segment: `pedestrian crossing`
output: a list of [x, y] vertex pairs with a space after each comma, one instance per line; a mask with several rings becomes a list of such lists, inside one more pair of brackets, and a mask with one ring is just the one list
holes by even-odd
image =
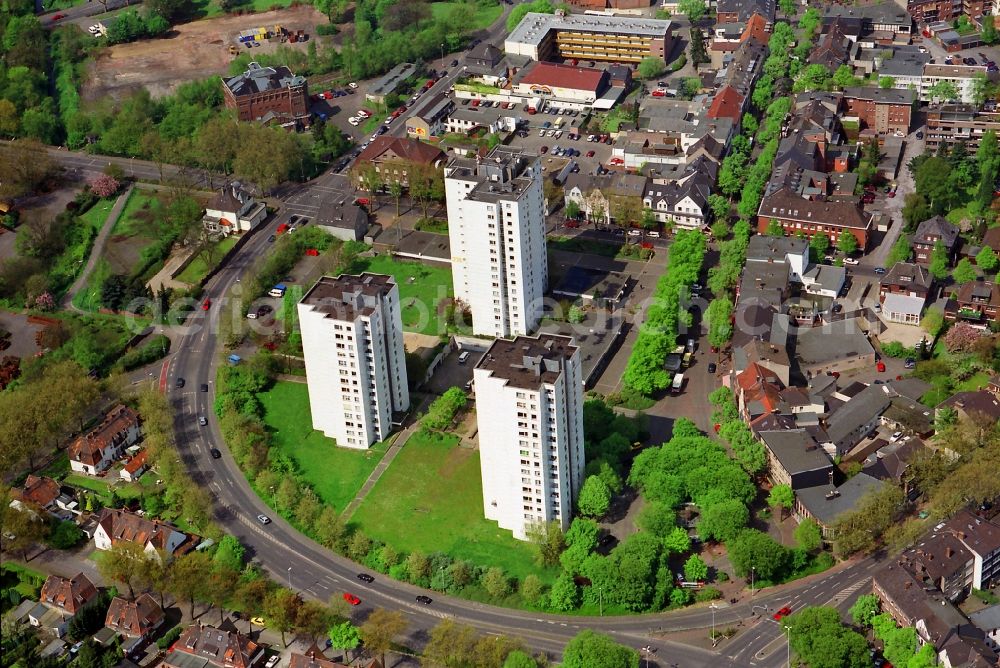
[[870, 578], [867, 577], [841, 590], [832, 597], [828, 603], [831, 606], [836, 606], [843, 602], [856, 592], [870, 583]]

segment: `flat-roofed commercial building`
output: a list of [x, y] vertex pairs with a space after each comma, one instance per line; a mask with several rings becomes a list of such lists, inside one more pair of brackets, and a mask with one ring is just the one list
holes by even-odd
[[644, 57], [653, 56], [666, 59], [672, 51], [674, 25], [671, 21], [636, 17], [548, 14], [531, 12], [526, 15], [505, 41], [505, 50], [508, 55], [526, 56], [538, 61], [558, 59], [624, 62], [640, 62]]

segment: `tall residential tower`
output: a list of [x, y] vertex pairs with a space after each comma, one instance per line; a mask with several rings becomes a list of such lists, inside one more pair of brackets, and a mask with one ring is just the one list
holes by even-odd
[[536, 328], [542, 314], [544, 292], [547, 286], [547, 261], [545, 239], [545, 217], [542, 184], [543, 174], [536, 158], [522, 154], [519, 150], [497, 146], [484, 158], [455, 158], [445, 168], [445, 183], [455, 296], [471, 309], [474, 334], [499, 337], [528, 334]]
[[474, 369], [474, 373], [485, 517], [499, 522], [499, 527], [512, 530], [515, 538], [526, 541], [531, 525], [556, 521], [566, 530], [571, 520], [575, 501], [582, 483], [584, 469], [583, 382], [579, 350], [570, 337], [544, 334], [538, 336], [496, 340]]
[[407, 410], [409, 402], [398, 289], [392, 276], [366, 273], [322, 278], [302, 297], [298, 307], [313, 426], [345, 447], [363, 449], [389, 436], [392, 412]]

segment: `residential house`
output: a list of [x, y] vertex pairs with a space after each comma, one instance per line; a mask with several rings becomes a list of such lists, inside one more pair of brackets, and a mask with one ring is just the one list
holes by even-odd
[[833, 299], [839, 295], [846, 281], [846, 267], [821, 264], [814, 264], [802, 275], [802, 283], [806, 293]]
[[735, 375], [733, 387], [740, 415], [752, 428], [758, 418], [778, 412], [781, 407], [781, 393], [782, 387], [776, 374], [755, 363], [751, 363], [746, 369]]
[[580, 172], [569, 174], [564, 185], [565, 204], [574, 203], [587, 218], [601, 224], [609, 224], [619, 216], [620, 207], [624, 201], [630, 200], [634, 206], [632, 212], [635, 216], [635, 223], [638, 224], [642, 203], [648, 180], [645, 176], [615, 172], [598, 176]]
[[146, 449], [142, 449], [131, 457], [123, 466], [120, 472], [120, 477], [124, 480], [131, 482], [137, 481], [142, 474], [148, 470], [148, 453]]
[[708, 118], [715, 119], [726, 118], [732, 121], [734, 125], [738, 128], [741, 121], [747, 98], [731, 86], [726, 85], [716, 93], [706, 114]]
[[708, 199], [711, 194], [714, 181], [711, 175], [713, 170], [705, 169], [711, 162], [705, 159], [700, 159], [686, 166], [684, 173], [677, 179], [652, 178], [646, 185], [643, 195], [643, 207], [653, 211], [656, 220], [662, 223], [672, 222], [674, 226], [685, 229], [701, 229], [709, 223], [710, 209], [708, 205]]
[[989, 13], [991, 0], [906, 0], [906, 10], [916, 22], [929, 24], [941, 21], [951, 22], [964, 15], [972, 19], [976, 19], [983, 16], [984, 12]]
[[1000, 398], [991, 392], [984, 390], [977, 391], [965, 391], [956, 393], [936, 406], [935, 409], [938, 413], [944, 409], [954, 410], [959, 419], [971, 419], [984, 423], [994, 423], [1000, 421]]
[[789, 186], [784, 186], [763, 198], [758, 213], [758, 232], [764, 234], [772, 220], [777, 220], [787, 235], [795, 236], [800, 233], [809, 239], [818, 234], [826, 234], [830, 239], [832, 245], [836, 245], [841, 234], [849, 233], [854, 235], [861, 250], [867, 249], [870, 236], [873, 232], [872, 217], [861, 209], [857, 201], [842, 201], [818, 199], [807, 199], [798, 195]]
[[937, 651], [941, 665], [954, 667], [981, 668], [997, 665], [997, 656], [985, 641], [983, 632], [972, 625], [947, 597], [925, 584], [921, 578], [914, 574], [906, 560], [899, 559], [880, 568], [873, 573], [873, 592], [880, 601], [882, 609], [902, 627], [915, 629], [920, 643], [930, 643]]
[[411, 138], [424, 139], [441, 134], [445, 128], [445, 121], [455, 107], [455, 103], [446, 92], [442, 92], [425, 99], [422, 105], [406, 118], [406, 128], [407, 136]]
[[930, 265], [934, 246], [939, 242], [944, 246], [950, 262], [954, 256], [959, 239], [959, 231], [957, 227], [941, 216], [935, 216], [921, 222], [918, 226], [912, 240], [916, 263]]
[[755, 38], [750, 38], [741, 41], [740, 45], [730, 58], [726, 59], [724, 67], [718, 74], [722, 87], [731, 88], [743, 98], [741, 105], [746, 106], [746, 100], [750, 97], [755, 83], [763, 70], [763, 64], [767, 56], [766, 40], [760, 41]]
[[[53, 512], [58, 510], [57, 501], [61, 494], [60, 484], [51, 478], [29, 474], [21, 488], [12, 490], [12, 499], [9, 506], [18, 510], [37, 508]], [[73, 507], [77, 505], [74, 500]]]
[[757, 432], [758, 437], [764, 445], [767, 454], [769, 477], [774, 485], [785, 484], [796, 490], [828, 484], [833, 478], [833, 463], [810, 433], [803, 429], [765, 431]]
[[155, 519], [151, 520], [125, 509], [103, 508], [100, 513], [94, 536], [95, 547], [100, 550], [108, 550], [121, 542], [131, 542], [143, 548], [146, 553], [153, 555], [161, 551], [169, 555], [182, 553], [194, 547], [198, 537], [192, 534], [188, 534], [167, 523]]
[[246, 636], [236, 631], [224, 630], [198, 623], [186, 628], [163, 660], [163, 664], [172, 668], [253, 668], [259, 664], [264, 656], [264, 647]]
[[997, 320], [1000, 312], [1000, 292], [994, 282], [977, 280], [959, 285], [954, 298], [947, 301], [945, 308], [945, 315], [950, 320], [956, 320], [984, 327]]
[[366, 99], [380, 104], [385, 102], [386, 98], [394, 93], [406, 82], [417, 75], [418, 69], [415, 64], [403, 62], [397, 65], [377, 80], [370, 85], [368, 91], [365, 95]]
[[224, 185], [212, 200], [208, 203], [203, 219], [203, 225], [208, 232], [227, 236], [231, 234], [240, 234], [251, 230], [264, 221], [267, 216], [267, 210], [265, 202], [259, 202], [238, 182], [233, 181]]
[[746, 22], [722, 23], [716, 23], [712, 30], [712, 39], [708, 49], [712, 69], [722, 71], [728, 61], [739, 48], [742, 43], [752, 40], [765, 46], [770, 38], [766, 19], [755, 13]]
[[923, 265], [906, 262], [900, 262], [895, 264], [883, 278], [880, 284], [879, 299], [882, 306], [882, 316], [885, 320], [902, 324], [919, 325], [925, 304], [930, 296], [934, 278]]
[[847, 4], [829, 3], [823, 9], [823, 23], [828, 24], [838, 20], [860, 20], [861, 26], [859, 40], [872, 42], [883, 46], [894, 43], [908, 43], [913, 30], [913, 20], [908, 12], [891, 0], [868, 4]]
[[264, 123], [274, 122], [283, 126], [293, 126], [308, 122], [310, 116], [308, 98], [308, 87], [305, 77], [294, 75], [286, 66], [264, 67], [252, 61], [245, 72], [236, 76], [222, 79], [225, 106], [236, 111], [237, 117], [240, 121], [258, 121]]
[[767, 30], [774, 24], [776, 6], [776, 0], [718, 0], [716, 7], [717, 15], [716, 19], [717, 23], [748, 23], [754, 14], [758, 14], [765, 19]]
[[834, 526], [839, 517], [856, 509], [865, 497], [884, 488], [885, 483], [864, 473], [858, 473], [839, 486], [829, 483], [796, 490], [795, 501], [795, 514], [799, 521], [810, 518], [819, 524], [824, 540], [833, 541], [836, 537]]
[[[289, 656], [289, 668], [349, 668], [347, 665], [327, 659], [322, 650], [315, 643], [301, 651], [297, 651], [293, 649]], [[351, 664], [356, 668], [384, 668], [378, 658], [367, 658]]]
[[773, 237], [766, 235], [757, 235], [750, 238], [747, 248], [746, 257], [746, 262], [760, 262], [770, 264], [784, 264], [787, 270], [789, 280], [800, 283], [809, 265], [809, 246], [807, 240], [791, 236], [787, 237]]
[[826, 67], [832, 72], [836, 71], [840, 66], [848, 64], [857, 48], [856, 42], [846, 32], [841, 19], [837, 19], [829, 25], [824, 27], [825, 32], [819, 36], [816, 46], [810, 51], [807, 61], [807, 65], [822, 65]]
[[[407, 170], [409, 165], [418, 165], [435, 168], [442, 167], [446, 159], [444, 152], [430, 144], [413, 139], [384, 135], [375, 139], [358, 155], [355, 164], [359, 166], [373, 165], [384, 185], [394, 181], [407, 185]], [[359, 171], [358, 184], [360, 188], [365, 189], [363, 169]]]
[[120, 596], [113, 597], [106, 616], [105, 627], [130, 638], [146, 638], [163, 623], [165, 617], [162, 608], [149, 593], [142, 593], [133, 601]]
[[98, 425], [75, 439], [68, 448], [68, 453], [72, 471], [96, 475], [104, 472], [116, 461], [123, 456], [125, 449], [135, 444], [141, 436], [141, 423], [138, 414], [127, 406], [120, 404], [109, 411]]
[[912, 116], [917, 99], [916, 91], [910, 90], [902, 90], [871, 87], [849, 87], [844, 90], [845, 117], [857, 119], [861, 130], [871, 129], [880, 134], [909, 134]]
[[457, 107], [452, 110], [445, 121], [445, 128], [447, 132], [468, 134], [479, 128], [483, 128], [489, 133], [497, 133], [503, 131], [511, 131], [515, 129], [517, 119], [515, 112], [493, 107], [486, 108], [481, 107]]
[[316, 226], [335, 237], [344, 241], [359, 241], [363, 240], [369, 228], [369, 214], [366, 208], [359, 205], [353, 196], [346, 196], [338, 192], [326, 196], [316, 215], [315, 222]]
[[974, 612], [969, 615], [969, 619], [975, 626], [983, 631], [985, 636], [984, 640], [990, 648], [996, 652], [1000, 649], [1000, 603]]
[[892, 398], [885, 385], [870, 385], [857, 394], [853, 396], [828, 416], [824, 422], [830, 456], [844, 456], [880, 424], [882, 414], [890, 407]]
[[65, 578], [51, 574], [46, 580], [41, 590], [39, 603], [28, 614], [29, 623], [33, 626], [38, 627], [57, 637], [62, 637], [68, 629], [69, 622], [84, 606], [97, 598], [98, 592], [94, 584], [81, 572], [71, 578]]
[[[883, 50], [872, 50], [871, 64], [870, 69], [882, 77], [891, 77], [894, 83], [893, 87], [898, 90], [913, 90], [918, 91], [918, 98], [922, 84], [925, 65], [930, 63], [932, 56], [928, 53], [921, 52], [917, 46], [894, 46], [887, 55]], [[855, 67], [865, 71], [863, 64], [856, 59]], [[863, 52], [858, 55], [859, 60], [865, 57]]]
[[927, 107], [926, 114], [925, 143], [927, 151], [936, 152], [943, 143], [950, 148], [959, 141], [965, 144], [972, 153], [977, 149], [983, 135], [989, 131], [1000, 134], [1000, 112], [994, 102], [988, 102], [981, 108], [968, 104], [932, 104]]
[[743, 345], [733, 349], [733, 358], [734, 372], [738, 374], [745, 370], [752, 364], [756, 364], [776, 376], [781, 386], [788, 388], [790, 384], [791, 363], [786, 347], [780, 344], [758, 338], [754, 338]]

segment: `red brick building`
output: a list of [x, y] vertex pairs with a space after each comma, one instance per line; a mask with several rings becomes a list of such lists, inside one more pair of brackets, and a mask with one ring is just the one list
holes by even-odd
[[293, 75], [286, 66], [262, 67], [255, 62], [250, 62], [247, 71], [234, 77], [223, 79], [223, 89], [225, 106], [236, 111], [239, 121], [257, 121], [265, 123], [275, 123], [286, 126], [306, 121], [310, 118], [307, 83], [304, 77]]
[[907, 0], [907, 11], [917, 23], [932, 23], [936, 21], [950, 21], [964, 15], [977, 19], [983, 15], [984, 8], [988, 9], [992, 4], [984, 0]]
[[652, 0], [568, 0], [568, 4], [587, 9], [639, 9], [648, 8], [652, 5]]
[[786, 235], [793, 236], [801, 235], [808, 239], [819, 234], [826, 234], [835, 247], [841, 233], [849, 233], [854, 235], [861, 250], [866, 250], [872, 231], [872, 217], [863, 211], [855, 200], [809, 199], [798, 195], [786, 186], [763, 198], [758, 213], [758, 231], [762, 234], [766, 233], [771, 220], [777, 220], [783, 228]]
[[916, 92], [909, 89], [886, 89], [870, 87], [851, 87], [844, 90], [843, 101], [845, 108], [845, 116], [858, 118], [861, 130], [872, 129], [881, 134], [909, 133], [913, 110], [917, 100]]

